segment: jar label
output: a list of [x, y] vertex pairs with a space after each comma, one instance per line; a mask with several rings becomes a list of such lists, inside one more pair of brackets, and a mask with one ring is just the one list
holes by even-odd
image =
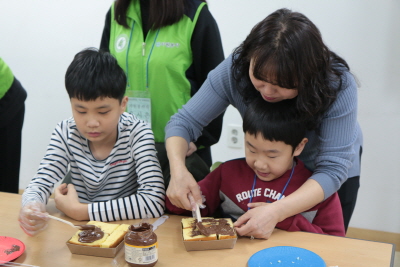
[[125, 243], [125, 258], [126, 262], [134, 264], [141, 264], [145, 265], [153, 263], [157, 261], [158, 259], [158, 242], [155, 243], [149, 246], [133, 246], [129, 244]]

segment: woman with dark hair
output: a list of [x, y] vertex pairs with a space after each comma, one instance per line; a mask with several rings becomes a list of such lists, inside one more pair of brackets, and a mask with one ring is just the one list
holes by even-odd
[[[171, 116], [196, 93], [206, 78], [209, 71], [215, 68], [224, 58], [221, 40], [218, 27], [205, 2], [198, 0], [117, 0], [112, 5], [107, 14], [100, 47], [102, 50], [109, 51], [117, 60], [126, 73], [128, 79], [126, 94], [129, 98], [127, 110], [150, 124], [154, 134], [159, 159], [167, 187], [169, 181], [170, 171], [164, 143], [165, 137], [165, 127]], [[212, 163], [210, 146], [218, 142], [222, 127], [222, 121], [223, 113], [205, 127], [197, 141], [190, 143], [190, 149], [187, 154], [186, 165], [196, 180], [200, 180], [206, 176]]]
[[360, 166], [362, 143], [362, 134], [357, 119], [357, 84], [349, 69], [346, 61], [328, 49], [324, 43], [317, 27], [303, 14], [280, 8], [255, 26], [245, 40], [229, 57], [210, 73], [199, 92], [176, 114], [171, 119], [166, 128], [166, 142], [171, 171], [171, 180], [167, 194], [173, 205], [190, 210], [197, 204], [189, 201], [187, 195], [192, 194], [196, 203], [201, 204], [201, 194], [196, 183], [181, 163], [188, 148], [188, 143], [198, 137], [203, 126], [207, 125], [212, 119], [220, 114], [231, 104], [243, 115], [249, 103], [256, 97], [262, 97], [265, 101], [273, 103], [292, 98], [303, 120], [307, 121], [308, 131], [306, 136], [309, 141], [300, 157], [308, 169], [312, 170], [313, 174], [307, 182], [291, 195], [272, 204], [258, 203], [249, 204], [250, 209], [234, 223], [240, 235], [253, 236], [259, 238], [269, 238], [276, 224], [291, 216], [302, 212], [319, 203], [337, 191], [341, 200], [346, 230], [355, 205], [359, 184]]

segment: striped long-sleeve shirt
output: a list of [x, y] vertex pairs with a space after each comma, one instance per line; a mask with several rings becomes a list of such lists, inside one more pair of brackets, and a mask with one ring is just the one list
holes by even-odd
[[24, 192], [22, 200], [22, 206], [32, 201], [47, 203], [55, 184], [64, 178], [70, 166], [72, 182], [76, 189], [81, 203], [88, 203], [88, 211], [90, 220], [107, 221], [158, 217], [163, 214], [165, 206], [165, 189], [161, 169], [156, 154], [153, 134], [147, 124], [128, 113], [123, 113], [120, 118], [118, 129], [118, 138], [109, 156], [103, 160], [96, 160], [90, 150], [88, 140], [79, 133], [73, 117], [59, 123], [52, 134], [49, 146], [36, 174]]

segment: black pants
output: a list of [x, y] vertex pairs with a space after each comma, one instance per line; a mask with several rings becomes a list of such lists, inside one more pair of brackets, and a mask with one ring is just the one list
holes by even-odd
[[[21, 136], [23, 123], [24, 119], [25, 107], [23, 106], [11, 120], [11, 122], [7, 124], [0, 127], [0, 191], [12, 193], [18, 193], [19, 187], [19, 175], [20, 171], [21, 151]], [[5, 116], [8, 114], [1, 114]]]
[[[343, 216], [344, 222], [345, 230], [347, 233], [348, 226], [353, 213], [355, 208], [358, 192], [360, 185], [360, 176], [354, 176], [356, 177], [352, 177], [348, 178], [346, 182], [342, 184], [341, 188], [338, 191], [338, 195], [341, 202]], [[360, 160], [361, 163], [362, 148], [361, 146], [359, 154]]]

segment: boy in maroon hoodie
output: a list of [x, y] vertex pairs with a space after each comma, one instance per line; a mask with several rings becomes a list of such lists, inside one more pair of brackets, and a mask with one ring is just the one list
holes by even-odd
[[[306, 137], [307, 123], [299, 118], [291, 99], [274, 103], [269, 103], [261, 99], [257, 99], [249, 105], [243, 120], [243, 128], [245, 135], [245, 158], [228, 161], [222, 164], [199, 183], [202, 193], [205, 197], [205, 208], [201, 209], [201, 216], [211, 216], [218, 210], [222, 213], [221, 217], [230, 217], [235, 221], [250, 209], [277, 201], [294, 192], [310, 177], [311, 173], [297, 157], [303, 150], [308, 140]], [[341, 236], [345, 236], [342, 212], [340, 202], [336, 192], [324, 201], [303, 213], [288, 218], [278, 223], [277, 228], [289, 231], [302, 231]], [[172, 204], [167, 197], [166, 206], [170, 213], [185, 215], [191, 215], [190, 211], [178, 208]]]

